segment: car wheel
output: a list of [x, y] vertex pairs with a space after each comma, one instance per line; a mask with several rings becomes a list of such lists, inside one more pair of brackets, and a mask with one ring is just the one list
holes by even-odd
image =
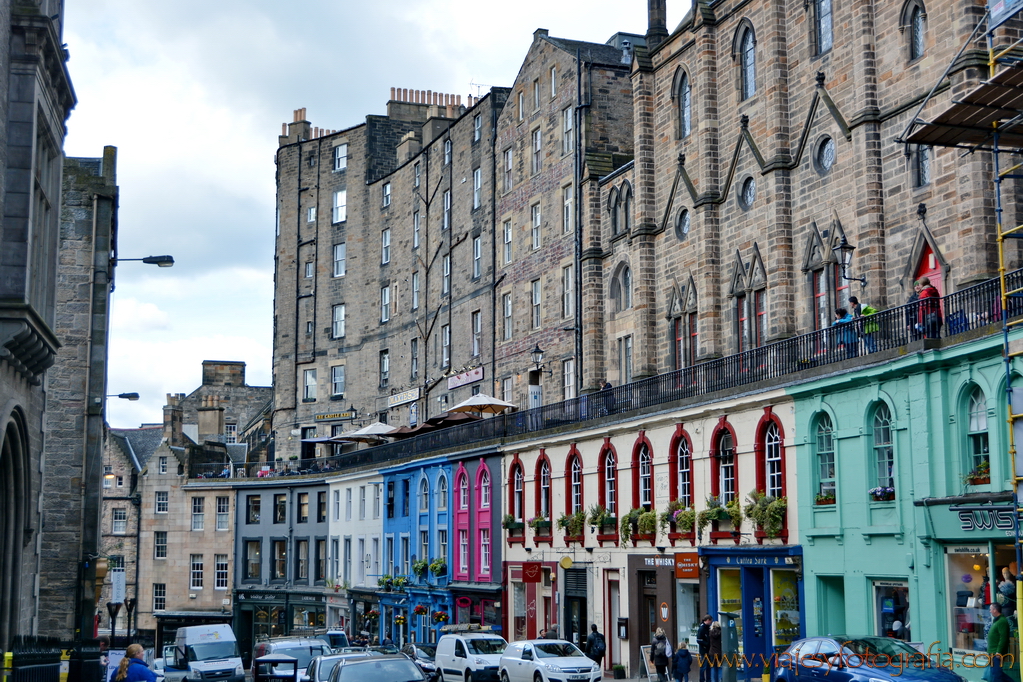
[[471, 673], [468, 669], [464, 673], [464, 682], [472, 682], [472, 678]]
[[534, 675], [534, 682], [544, 682], [544, 680], [542, 674], [538, 672], [537, 671]]
[[510, 680], [508, 676], [506, 671], [502, 671], [501, 674], [501, 682], [510, 682]]

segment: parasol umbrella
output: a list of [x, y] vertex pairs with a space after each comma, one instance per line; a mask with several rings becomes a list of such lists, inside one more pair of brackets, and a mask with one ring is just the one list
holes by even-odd
[[498, 414], [510, 409], [517, 409], [517, 406], [512, 403], [481, 393], [473, 396], [459, 403], [450, 409], [449, 412], [484, 412]]
[[396, 430], [395, 427], [389, 426], [380, 422], [375, 422], [357, 430], [340, 434], [339, 438], [351, 441], [372, 442], [378, 442], [391, 433]]

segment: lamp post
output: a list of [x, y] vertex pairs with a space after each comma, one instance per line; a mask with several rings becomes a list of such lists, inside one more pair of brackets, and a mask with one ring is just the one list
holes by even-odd
[[859, 281], [862, 289], [867, 286], [867, 281], [865, 277], [848, 277], [847, 272], [848, 265], [851, 261], [852, 253], [856, 247], [850, 244], [843, 234], [841, 240], [833, 249], [840, 265], [842, 279], [846, 281]]
[[530, 353], [530, 357], [535, 366], [537, 372], [544, 372], [551, 376], [553, 375], [553, 370], [547, 369], [544, 360], [544, 355], [545, 351], [542, 350], [537, 343], [534, 348]]
[[124, 393], [108, 395], [105, 397], [115, 397], [121, 399], [125, 399], [131, 401], [137, 401], [140, 399], [140, 395], [134, 391], [129, 393]]
[[169, 255], [162, 255], [160, 256], [150, 256], [142, 258], [114, 258], [113, 260], [115, 265], [120, 262], [133, 261], [142, 262], [146, 264], [154, 264], [161, 268], [166, 267], [172, 267], [175, 262], [173, 257]]

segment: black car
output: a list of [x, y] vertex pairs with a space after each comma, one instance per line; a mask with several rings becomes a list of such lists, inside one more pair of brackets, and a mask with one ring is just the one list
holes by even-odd
[[429, 682], [433, 682], [438, 679], [438, 671], [435, 661], [436, 649], [436, 645], [430, 644], [424, 644], [408, 643], [400, 651], [407, 656], [417, 664], [423, 672]]

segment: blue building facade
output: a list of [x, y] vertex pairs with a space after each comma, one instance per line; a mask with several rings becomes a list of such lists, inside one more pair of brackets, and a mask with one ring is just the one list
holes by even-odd
[[383, 470], [385, 498], [383, 530], [385, 575], [381, 576], [380, 611], [380, 638], [390, 637], [394, 642], [434, 642], [439, 636], [439, 630], [450, 619], [453, 605], [452, 596], [448, 588], [451, 560], [451, 491], [452, 467], [447, 458], [430, 458], [407, 463]]

